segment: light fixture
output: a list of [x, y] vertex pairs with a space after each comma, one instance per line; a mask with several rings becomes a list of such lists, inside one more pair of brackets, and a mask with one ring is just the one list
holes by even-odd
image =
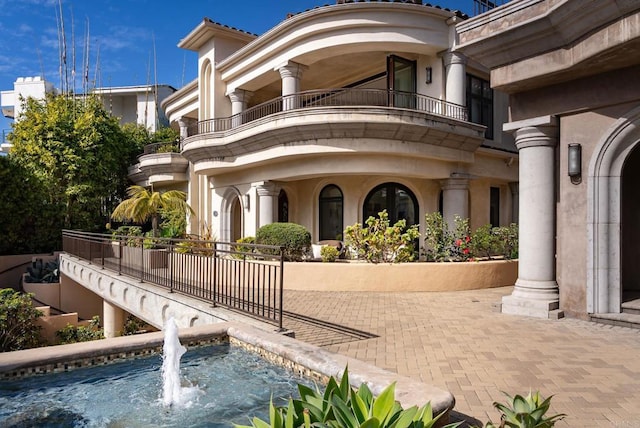
[[572, 183], [577, 184], [581, 183], [581, 168], [582, 164], [581, 145], [573, 143], [568, 145], [568, 174], [571, 179]]
[[249, 194], [245, 194], [244, 197], [244, 207], [246, 211], [249, 211], [250, 209], [250, 196]]
[[432, 71], [433, 73], [432, 67], [426, 67], [426, 84], [431, 84], [432, 82]]

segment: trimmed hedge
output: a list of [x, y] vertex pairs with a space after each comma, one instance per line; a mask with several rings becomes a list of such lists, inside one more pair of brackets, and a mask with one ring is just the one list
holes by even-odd
[[301, 261], [311, 245], [311, 234], [305, 227], [294, 223], [273, 223], [261, 227], [257, 231], [255, 239], [256, 244], [273, 245], [284, 247], [284, 255], [286, 260], [295, 261]]

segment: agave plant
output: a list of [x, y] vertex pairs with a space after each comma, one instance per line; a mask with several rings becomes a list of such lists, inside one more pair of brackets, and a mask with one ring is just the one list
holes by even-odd
[[[419, 409], [416, 405], [404, 410], [395, 399], [395, 382], [384, 389], [378, 397], [374, 397], [367, 385], [363, 384], [356, 390], [350, 384], [346, 368], [339, 383], [331, 376], [324, 392], [299, 384], [300, 399], [290, 399], [285, 407], [278, 407], [270, 403], [270, 420], [267, 422], [255, 417], [250, 426], [236, 425], [236, 428], [295, 428], [300, 427], [357, 428], [432, 428], [442, 415], [434, 416], [429, 402]], [[449, 424], [443, 428], [455, 428], [460, 424]]]
[[[507, 404], [496, 402], [493, 403], [494, 407], [502, 413], [502, 421], [500, 427], [519, 428], [550, 428], [554, 426], [556, 422], [564, 418], [566, 414], [557, 414], [546, 418], [545, 415], [549, 409], [552, 396], [543, 399], [537, 390], [534, 394], [530, 392], [526, 397], [519, 395], [512, 397], [505, 393], [508, 398]], [[485, 428], [496, 428], [490, 421]]]

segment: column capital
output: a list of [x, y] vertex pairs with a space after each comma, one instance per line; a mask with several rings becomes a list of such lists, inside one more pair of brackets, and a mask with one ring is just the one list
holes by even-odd
[[557, 137], [558, 128], [557, 126], [550, 125], [546, 126], [533, 126], [521, 128], [515, 131], [515, 142], [516, 146], [519, 151], [529, 147], [555, 147], [558, 141], [558, 135]]
[[304, 65], [294, 62], [288, 61], [275, 67], [274, 70], [279, 72], [282, 79], [287, 78], [293, 78], [300, 79], [302, 75], [303, 71], [305, 71], [308, 67]]
[[277, 193], [277, 187], [273, 182], [265, 181], [266, 182], [261, 182], [253, 184], [256, 189], [258, 195], [262, 197], [265, 196], [275, 196]]
[[248, 102], [253, 95], [253, 92], [241, 89], [236, 89], [232, 91], [231, 91], [226, 94], [230, 99], [232, 103], [244, 103]]
[[451, 178], [440, 180], [440, 183], [442, 190], [469, 190], [469, 178], [457, 177], [451, 177]]
[[466, 65], [468, 60], [467, 57], [460, 52], [456, 51], [447, 51], [441, 54], [445, 67], [448, 67], [453, 64]]

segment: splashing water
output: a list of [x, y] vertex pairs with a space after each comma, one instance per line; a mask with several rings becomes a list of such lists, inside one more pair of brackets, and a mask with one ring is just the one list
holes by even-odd
[[185, 387], [181, 386], [180, 371], [180, 360], [182, 356], [186, 352], [186, 348], [180, 343], [178, 335], [178, 328], [174, 318], [170, 318], [166, 321], [164, 332], [162, 376], [163, 380], [163, 391], [162, 402], [165, 407], [175, 406], [184, 407], [189, 407], [193, 404], [193, 400], [200, 391], [198, 387], [189, 385]]

